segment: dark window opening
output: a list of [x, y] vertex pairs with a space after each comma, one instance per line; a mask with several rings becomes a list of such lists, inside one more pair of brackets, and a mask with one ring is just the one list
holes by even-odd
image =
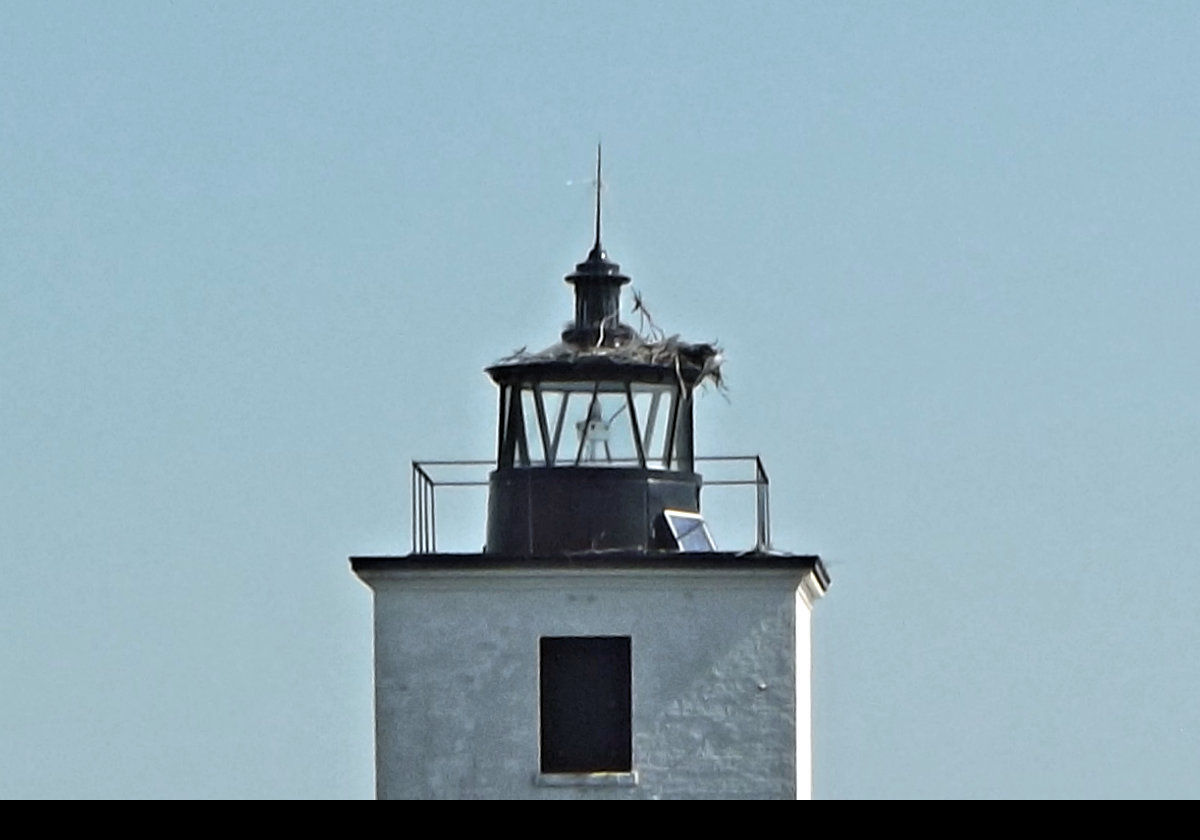
[[632, 765], [631, 709], [631, 639], [627, 637], [542, 637], [540, 643], [541, 772], [546, 773], [630, 772]]

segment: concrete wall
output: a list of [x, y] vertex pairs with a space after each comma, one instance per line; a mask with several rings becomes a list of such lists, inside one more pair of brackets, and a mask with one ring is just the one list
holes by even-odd
[[[810, 667], [808, 601], [797, 592], [802, 571], [746, 570], [677, 571], [371, 571], [361, 576], [375, 590], [376, 642], [377, 791], [380, 798], [779, 798], [808, 797], [811, 783], [808, 679]], [[538, 639], [546, 636], [629, 635], [632, 640], [632, 717], [635, 784], [549, 785], [539, 775]]]

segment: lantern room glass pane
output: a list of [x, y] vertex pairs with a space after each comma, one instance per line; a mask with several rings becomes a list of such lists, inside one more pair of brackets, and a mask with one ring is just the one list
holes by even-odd
[[670, 419], [674, 410], [676, 386], [667, 385], [636, 385], [632, 386], [639, 428], [642, 438], [647, 467], [653, 469], [662, 469], [667, 467], [666, 453], [667, 455], [666, 438], [670, 428]]
[[527, 442], [529, 466], [543, 466], [547, 463], [535, 391], [528, 389], [522, 389], [521, 394], [525, 438]]
[[597, 390], [585, 400], [579, 400], [576, 409], [569, 414], [575, 449], [571, 462], [581, 466], [636, 466], [640, 464], [633, 434], [627, 397], [624, 392], [616, 393]]
[[650, 469], [665, 469], [669, 462], [670, 443], [667, 439], [675, 406], [677, 388], [673, 385], [630, 383], [622, 381], [576, 381], [527, 384], [516, 389], [518, 405], [510, 408], [520, 414], [508, 428], [518, 433], [522, 439], [510, 443], [514, 466], [640, 467], [643, 463]]

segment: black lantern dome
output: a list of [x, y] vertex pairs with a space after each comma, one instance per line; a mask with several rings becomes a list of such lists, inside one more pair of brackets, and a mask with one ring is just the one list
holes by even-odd
[[633, 330], [619, 321], [619, 313], [621, 287], [629, 282], [630, 278], [620, 273], [620, 265], [609, 260], [601, 242], [601, 152], [598, 146], [597, 159], [595, 228], [595, 237], [593, 247], [584, 261], [576, 265], [575, 272], [566, 276], [565, 281], [573, 285], [575, 292], [575, 320], [562, 334], [563, 341], [578, 345], [617, 347], [633, 338]]

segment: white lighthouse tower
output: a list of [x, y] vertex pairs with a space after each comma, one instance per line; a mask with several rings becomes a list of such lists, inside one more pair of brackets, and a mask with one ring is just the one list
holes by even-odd
[[[438, 552], [436, 501], [440, 483], [433, 464], [413, 462], [413, 552], [404, 556], [350, 558], [353, 570], [374, 593], [377, 797], [383, 798], [808, 798], [811, 790], [810, 611], [830, 582], [820, 559], [771, 549], [767, 475], [759, 458], [696, 455], [693, 434], [694, 391], [719, 377], [720, 355], [713, 346], [641, 334], [619, 320], [620, 288], [629, 281], [601, 247], [598, 186], [595, 242], [590, 253], [565, 280], [575, 288], [575, 317], [556, 344], [539, 353], [521, 353], [487, 368], [499, 396], [497, 451], [487, 475], [486, 545], [476, 554]], [[715, 547], [703, 517], [701, 466], [746, 465], [749, 476], [740, 482], [755, 501], [754, 543], [731, 551]]]

